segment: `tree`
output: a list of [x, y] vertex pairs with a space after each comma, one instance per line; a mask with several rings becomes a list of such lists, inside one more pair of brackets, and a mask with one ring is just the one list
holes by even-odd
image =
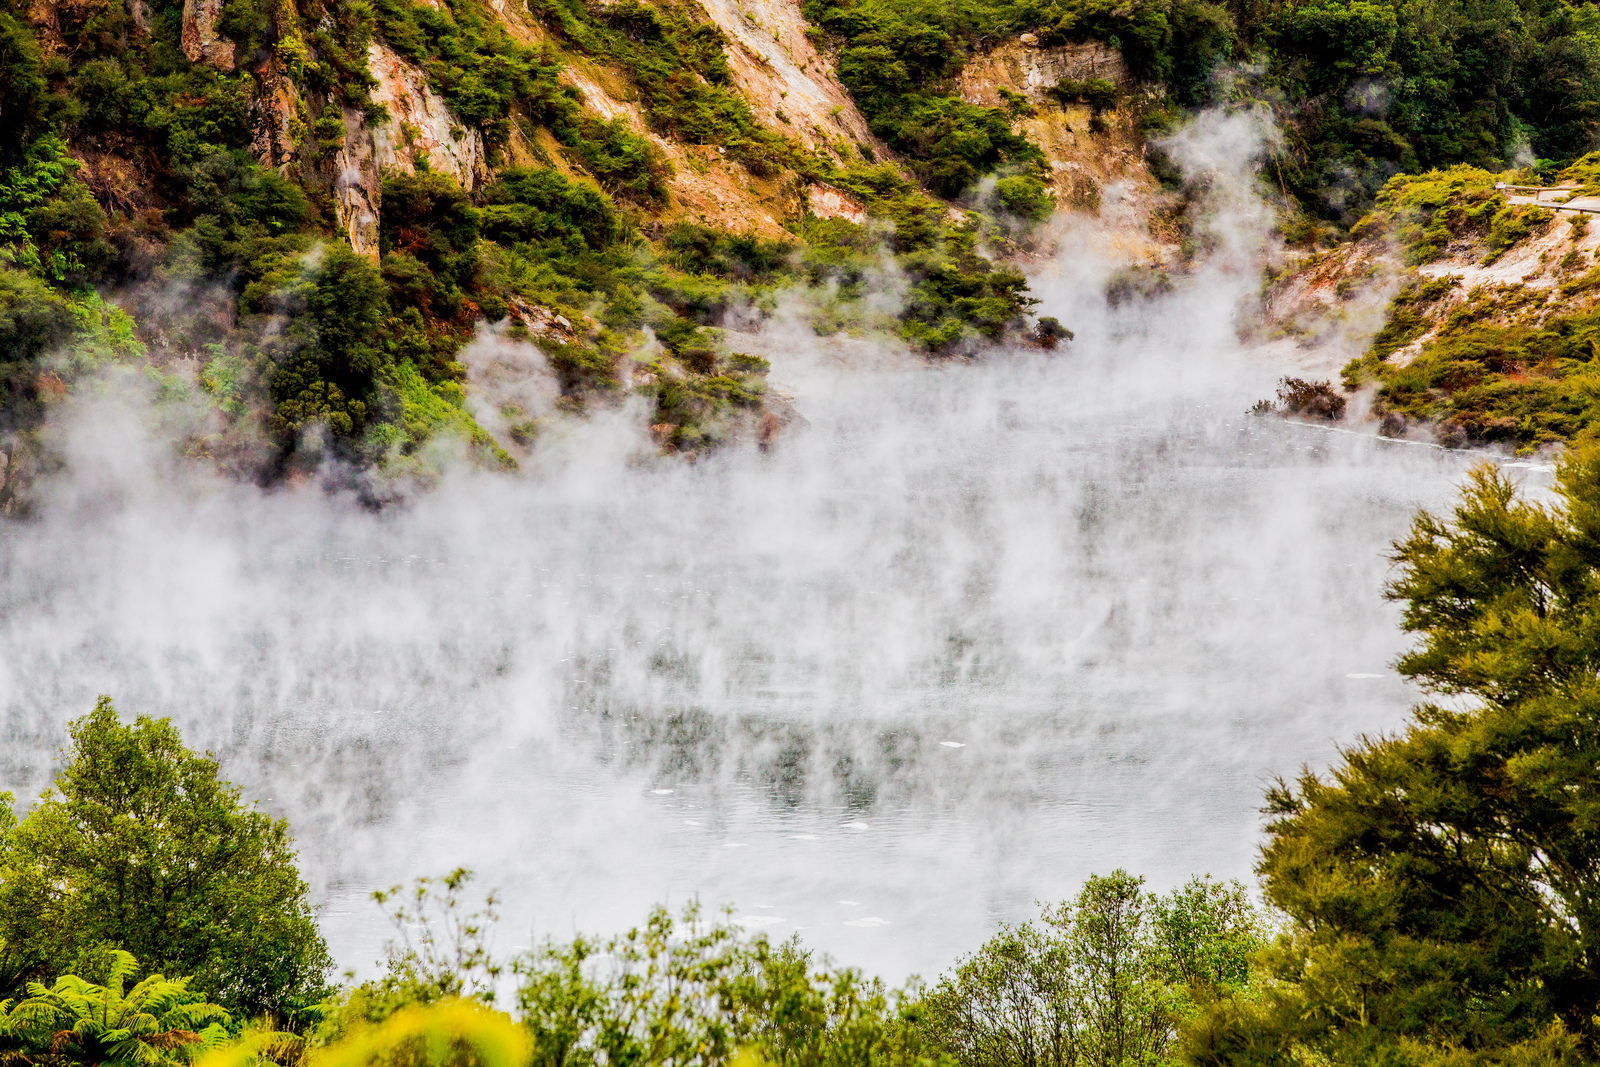
[[1243, 988], [1249, 983], [1249, 962], [1261, 944], [1262, 922], [1241, 885], [1197, 878], [1165, 897], [1144, 892], [1142, 879], [1119, 870], [1107, 876], [1090, 876], [1075, 900], [1045, 910], [1038, 925], [1006, 926], [979, 951], [965, 958], [923, 998], [921, 1024], [933, 1044], [951, 1054], [962, 1067], [1070, 1067], [1077, 1064], [1129, 1067], [1165, 1061], [1170, 1055], [1178, 1023], [1221, 989]]
[[1194, 877], [1182, 887], [1152, 902], [1151, 921], [1163, 955], [1158, 964], [1169, 982], [1180, 983], [1193, 994], [1205, 998], [1221, 993], [1245, 991], [1250, 986], [1252, 961], [1265, 942], [1266, 931], [1263, 918], [1241, 884]]
[[320, 422], [338, 441], [358, 438], [364, 430], [377, 380], [393, 364], [380, 342], [388, 307], [385, 282], [375, 266], [340, 242], [327, 245], [319, 257], [274, 298], [276, 310], [288, 317], [290, 326], [268, 347], [277, 368], [268, 382], [278, 429], [290, 436]]
[[1058, 932], [1070, 921], [1067, 905], [1045, 914], [1042, 928], [1031, 923], [1004, 927], [980, 950], [960, 960], [953, 975], [945, 977], [925, 998], [925, 1025], [964, 1067], [1063, 1067], [1079, 1062], [1083, 1020], [1075, 998], [1075, 977], [1069, 944]]
[[25, 952], [35, 974], [59, 974], [72, 970], [84, 955], [105, 944], [127, 949], [165, 973], [189, 973], [197, 989], [237, 1014], [288, 1016], [322, 995], [330, 961], [297, 869], [287, 823], [242, 804], [238, 789], [221, 779], [216, 758], [188, 751], [170, 720], [139, 717], [130, 727], [121, 724], [109, 698], [101, 697], [92, 713], [70, 724], [71, 747], [57, 782], [0, 842], [0, 942]]
[[1518, 500], [1515, 485], [1491, 465], [1474, 471], [1450, 522], [1422, 512], [1394, 554], [1400, 572], [1388, 594], [1404, 604], [1403, 625], [1421, 640], [1398, 664], [1400, 672], [1449, 701], [1423, 703], [1399, 736], [1361, 739], [1326, 778], [1307, 771], [1292, 785], [1281, 781], [1268, 795], [1269, 839], [1260, 864], [1268, 899], [1293, 919], [1292, 935], [1270, 957], [1279, 992], [1266, 1010], [1223, 1006], [1207, 1025], [1207, 1048], [1192, 1063], [1269, 1063], [1300, 1048], [1333, 1062], [1369, 1062], [1389, 1055], [1420, 1063], [1455, 1055], [1543, 1060], [1577, 1047], [1592, 1057], [1600, 1042], [1600, 453], [1591, 448], [1570, 456], [1557, 469], [1555, 507]]
[[47, 90], [38, 44], [27, 23], [16, 18], [9, 12], [0, 12], [0, 163], [14, 163], [26, 146], [34, 126], [38, 123], [40, 103]]

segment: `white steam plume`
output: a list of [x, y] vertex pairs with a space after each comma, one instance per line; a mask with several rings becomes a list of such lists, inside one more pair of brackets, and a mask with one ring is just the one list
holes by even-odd
[[[1079, 338], [1060, 353], [1023, 352], [929, 368], [814, 337], [784, 318], [734, 346], [765, 352], [811, 424], [767, 454], [731, 450], [696, 465], [646, 460], [642, 414], [626, 411], [559, 425], [521, 478], [454, 468], [435, 490], [377, 514], [314, 487], [262, 492], [173, 459], [135, 398], [85, 399], [56, 427], [67, 468], [43, 482], [35, 520], [0, 524], [0, 784], [28, 795], [43, 786], [66, 721], [109, 692], [123, 713], [171, 714], [191, 742], [223, 753], [228, 774], [292, 821], [340, 964], [366, 965], [385, 936], [370, 888], [467, 864], [505, 891], [509, 941], [634, 923], [651, 903], [698, 895], [761, 910], [766, 927], [892, 977], [935, 971], [1038, 900], [1068, 895], [1085, 874], [1126, 865], [1164, 888], [1195, 872], [1249, 877], [1263, 778], [1330, 759], [1336, 742], [1398, 725], [1412, 696], [1387, 667], [1403, 641], [1383, 600], [1384, 550], [1417, 505], [1446, 506], [1470, 456], [1243, 415], [1276, 375], [1236, 349], [1232, 309], [1255, 285], [1266, 217], [1248, 193], [1261, 128], [1238, 116], [1204, 120], [1173, 140], [1174, 157], [1208, 168], [1220, 238], [1213, 260], [1167, 295], [1109, 310], [1100, 292], [1113, 265], [1070, 253], [1037, 295]], [[473, 357], [516, 380], [517, 360]], [[528, 370], [527, 405], [549, 395]]]

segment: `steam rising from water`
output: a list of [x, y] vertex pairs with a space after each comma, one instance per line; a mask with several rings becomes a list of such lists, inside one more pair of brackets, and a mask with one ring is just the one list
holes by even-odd
[[1279, 373], [1236, 349], [1232, 309], [1254, 286], [1267, 217], [1243, 181], [1261, 137], [1249, 119], [1211, 117], [1176, 143], [1175, 157], [1211, 172], [1217, 252], [1174, 294], [1111, 310], [1099, 295], [1110, 267], [1072, 243], [1035, 293], [1079, 335], [1071, 350], [925, 368], [775, 324], [759, 342], [811, 425], [769, 455], [731, 451], [696, 466], [652, 460], [637, 411], [600, 416], [541, 446], [538, 470], [518, 479], [455, 469], [436, 490], [377, 515], [314, 488], [262, 493], [174, 461], [135, 404], [103, 398], [81, 404], [58, 429], [69, 462], [32, 523], [0, 525], [0, 782], [29, 796], [44, 784], [65, 723], [107, 691], [125, 713], [171, 714], [190, 741], [224, 754], [228, 775], [292, 821], [340, 963], [366, 965], [385, 935], [369, 889], [466, 864], [505, 891], [508, 940], [630, 925], [655, 901], [736, 901], [746, 921], [892, 977], [936, 971], [1036, 900], [1069, 895], [1083, 875], [1124, 864], [1163, 888], [1199, 871], [1249, 879], [1263, 778], [1327, 760], [1357, 733], [1395, 728], [1413, 697], [1388, 670], [1403, 641], [1381, 597], [1386, 548], [1418, 505], [1445, 506], [1471, 456], [1243, 415]]

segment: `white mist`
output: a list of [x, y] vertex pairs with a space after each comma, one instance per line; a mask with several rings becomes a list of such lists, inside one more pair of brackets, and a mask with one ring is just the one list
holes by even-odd
[[29, 796], [43, 786], [66, 723], [108, 692], [124, 714], [172, 715], [190, 742], [223, 754], [228, 775], [292, 822], [340, 964], [369, 966], [386, 933], [370, 889], [466, 864], [505, 894], [503, 946], [634, 924], [654, 902], [733, 902], [745, 922], [893, 978], [938, 971], [1004, 921], [1072, 892], [1085, 874], [1125, 866], [1164, 889], [1197, 872], [1250, 879], [1265, 780], [1327, 762], [1360, 732], [1397, 729], [1414, 695], [1389, 670], [1404, 641], [1382, 596], [1387, 548], [1419, 505], [1445, 508], [1473, 456], [1245, 415], [1279, 372], [1237, 349], [1233, 312], [1254, 287], [1269, 218], [1242, 178], [1261, 143], [1258, 125], [1212, 118], [1178, 141], [1175, 156], [1212, 179], [1216, 252], [1196, 275], [1159, 300], [1110, 310], [1099, 293], [1110, 268], [1068, 244], [1059, 270], [1036, 284], [1043, 306], [1079, 333], [1071, 348], [931, 366], [807, 335], [781, 318], [758, 340], [810, 425], [768, 454], [732, 450], [694, 466], [649, 458], [642, 413], [630, 409], [559, 430], [519, 478], [456, 469], [435, 489], [376, 515], [313, 487], [263, 493], [174, 460], [137, 403], [108, 396], [82, 402], [56, 427], [69, 467], [46, 485], [36, 520], [0, 527], [0, 784]]

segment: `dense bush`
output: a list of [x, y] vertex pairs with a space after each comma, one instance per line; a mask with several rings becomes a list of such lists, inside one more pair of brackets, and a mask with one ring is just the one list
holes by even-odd
[[838, 72], [877, 135], [912, 160], [920, 176], [934, 192], [948, 197], [960, 194], [978, 177], [1005, 165], [1026, 165], [1041, 159], [1038, 148], [1012, 130], [1012, 117], [1005, 108], [983, 108], [966, 103], [951, 91], [950, 79], [960, 70], [963, 36], [976, 36], [976, 27], [960, 17], [971, 9], [921, 2], [911, 4], [864, 0], [837, 5], [812, 0], [805, 6], [808, 19], [841, 41]]
[[272, 294], [267, 311], [288, 321], [286, 329], [264, 346], [275, 368], [268, 380], [279, 431], [291, 436], [319, 423], [338, 439], [349, 440], [362, 434], [378, 378], [391, 362], [377, 335], [388, 309], [383, 277], [369, 261], [339, 244], [321, 252], [321, 259], [284, 288]]
[[1453, 0], [1425, 8], [1393, 0], [1301, 2], [1280, 5], [1240, 27], [1246, 42], [1271, 57], [1270, 80], [1294, 101], [1289, 143], [1274, 161], [1275, 172], [1309, 207], [1350, 224], [1358, 218], [1387, 179], [1394, 174], [1466, 164], [1497, 170], [1536, 156], [1570, 160], [1594, 147], [1600, 94], [1600, 54], [1589, 44], [1598, 25], [1593, 6], [1513, 0], [1482, 3]]
[[[978, 174], [1031, 157], [1031, 146], [1013, 136], [1005, 110], [972, 108], [953, 94], [953, 79], [971, 54], [1021, 32], [1034, 32], [1044, 47], [1094, 39], [1118, 48], [1135, 78], [1163, 85], [1173, 103], [1192, 108], [1215, 99], [1217, 70], [1238, 63], [1226, 84], [1277, 102], [1289, 136], [1271, 161], [1273, 177], [1312, 211], [1350, 225], [1360, 218], [1386, 180], [1398, 173], [1463, 164], [1495, 169], [1536, 157], [1571, 160], [1594, 147], [1600, 111], [1600, 17], [1592, 5], [1540, 0], [1449, 0], [1423, 5], [1397, 0], [1285, 0], [1281, 3], [1226, 5], [1199, 0], [989, 0], [959, 5], [891, 3], [887, 0], [807, 0], [807, 16], [839, 46], [839, 73], [878, 134], [913, 161], [925, 181], [943, 195], [955, 195]], [[1090, 84], [1062, 85], [1059, 98], [1104, 109], [1115, 100], [1115, 86]]]
[[[1540, 324], [1475, 322], [1469, 313], [1450, 324], [1404, 367], [1383, 367], [1378, 396], [1383, 407], [1414, 419], [1441, 423], [1445, 434], [1465, 435], [1463, 440], [1502, 441], [1528, 447], [1559, 441], [1584, 440], [1596, 434], [1595, 386], [1600, 376], [1594, 353], [1600, 340], [1600, 312], [1590, 311], [1553, 316]], [[1485, 294], [1479, 299], [1491, 301], [1499, 294]]]
[[569, 180], [553, 170], [516, 168], [503, 170], [483, 194], [482, 228], [485, 236], [507, 246], [525, 243], [555, 244], [561, 253], [600, 252], [621, 238], [624, 222], [612, 202], [592, 186]]
[[980, 950], [964, 958], [920, 999], [919, 1023], [930, 1047], [946, 1050], [962, 1065], [1036, 1064], [1040, 1067], [1068, 1067], [1081, 1063], [1133, 1064], [1170, 1062], [1179, 1026], [1216, 997], [1250, 992], [1250, 961], [1263, 944], [1267, 928], [1241, 886], [1198, 879], [1164, 897], [1144, 892], [1140, 879], [1118, 870], [1109, 876], [1089, 878], [1075, 900], [1045, 910], [1038, 925], [1006, 926]]

